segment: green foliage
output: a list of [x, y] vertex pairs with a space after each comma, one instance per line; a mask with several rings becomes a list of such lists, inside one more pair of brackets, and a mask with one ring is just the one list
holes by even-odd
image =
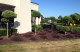
[[34, 24], [32, 26], [32, 31], [35, 31], [35, 29], [37, 26], [38, 25]]
[[37, 26], [37, 31], [39, 31], [43, 30], [42, 26]]
[[74, 30], [72, 31], [76, 32], [80, 32], [80, 27], [74, 27]]
[[61, 16], [59, 16], [58, 19], [62, 20], [63, 17]]
[[68, 23], [72, 23], [73, 20], [72, 19], [70, 16], [65, 16], [62, 20], [62, 22], [68, 25], [70, 24]]
[[48, 18], [53, 21], [51, 22], [53, 22], [57, 19], [56, 18], [52, 16]]
[[41, 24], [48, 24], [48, 22], [49, 18], [43, 18], [45, 19], [41, 20]]
[[3, 22], [7, 22], [9, 21], [5, 18], [2, 18], [1, 21]]
[[70, 28], [67, 26], [57, 25], [56, 28], [57, 30], [66, 31], [70, 31]]
[[32, 26], [32, 31], [35, 31], [35, 27], [37, 31], [43, 30], [42, 26], [38, 26], [34, 24]]
[[62, 23], [62, 20], [57, 19], [57, 23]]
[[17, 16], [17, 14], [10, 10], [6, 10], [2, 12], [2, 16], [5, 18], [16, 18]]
[[70, 15], [73, 20], [75, 21], [79, 21], [80, 19], [80, 15], [77, 13], [72, 14]]
[[63, 31], [70, 31], [70, 28], [67, 26], [62, 26]]
[[[0, 29], [0, 36], [6, 36], [7, 32], [7, 30], [5, 29]], [[17, 32], [17, 29], [9, 29], [8, 33], [9, 31], [9, 35], [12, 33]], [[11, 30], [12, 30], [12, 31], [11, 32]]]
[[62, 25], [56, 25], [56, 29], [58, 30], [62, 30]]
[[41, 15], [39, 11], [33, 11], [31, 14], [32, 17], [40, 17]]
[[72, 18], [70, 16], [66, 16], [62, 19], [66, 22], [69, 22], [67, 21], [72, 22]]

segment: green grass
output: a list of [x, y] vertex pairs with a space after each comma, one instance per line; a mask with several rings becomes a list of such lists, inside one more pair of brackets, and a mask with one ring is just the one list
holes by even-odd
[[80, 39], [76, 39], [72, 40], [66, 40], [56, 41], [52, 41], [38, 42], [31, 42], [19, 43], [5, 44], [0, 44], [0, 52], [80, 52]]

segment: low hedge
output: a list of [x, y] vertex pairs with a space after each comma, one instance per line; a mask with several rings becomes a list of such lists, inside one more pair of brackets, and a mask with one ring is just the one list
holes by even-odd
[[[7, 34], [7, 29], [0, 29], [0, 36], [6, 36]], [[13, 32], [17, 32], [17, 29], [9, 29], [8, 31], [9, 35], [13, 33]]]
[[80, 32], [80, 27], [74, 27], [74, 30], [72, 31], [76, 32]]
[[64, 31], [70, 31], [70, 28], [67, 26], [57, 25], [56, 28], [57, 30]]
[[34, 33], [36, 27], [37, 32], [38, 31], [43, 30], [43, 27], [39, 25], [40, 26], [34, 25], [32, 25], [32, 30]]
[[[58, 30], [65, 31], [71, 31], [72, 33], [72, 26], [66, 26], [60, 25], [56, 25], [56, 29]], [[74, 27], [73, 32], [80, 32], [80, 27]]]

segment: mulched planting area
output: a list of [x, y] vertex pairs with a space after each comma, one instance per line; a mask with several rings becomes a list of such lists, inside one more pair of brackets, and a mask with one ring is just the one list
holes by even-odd
[[53, 30], [49, 29], [45, 29], [41, 31], [37, 31], [37, 33], [38, 34], [34, 35], [34, 32], [29, 32], [24, 34], [20, 34], [14, 33], [7, 39], [6, 38], [0, 37], [0, 44], [4, 44], [13, 43], [21, 42], [25, 42], [38, 41], [50, 41], [63, 40], [75, 39], [79, 39], [80, 37], [80, 33], [77, 33], [67, 32], [67, 36], [66, 34], [65, 36], [63, 31]]

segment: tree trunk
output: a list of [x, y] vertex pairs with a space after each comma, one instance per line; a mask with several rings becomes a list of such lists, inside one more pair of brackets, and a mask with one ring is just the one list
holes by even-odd
[[69, 26], [69, 22], [68, 20], [68, 24]]
[[66, 33], [68, 32], [65, 31], [65, 35], [68, 35]]
[[[36, 16], [35, 18], [35, 26], [36, 24]], [[35, 36], [36, 34], [36, 26], [35, 28]]]
[[73, 20], [72, 27], [72, 33], [74, 29], [74, 22]]
[[8, 21], [7, 24], [7, 39], [9, 35], [8, 34]]
[[39, 17], [38, 19], [38, 26], [39, 24]]

